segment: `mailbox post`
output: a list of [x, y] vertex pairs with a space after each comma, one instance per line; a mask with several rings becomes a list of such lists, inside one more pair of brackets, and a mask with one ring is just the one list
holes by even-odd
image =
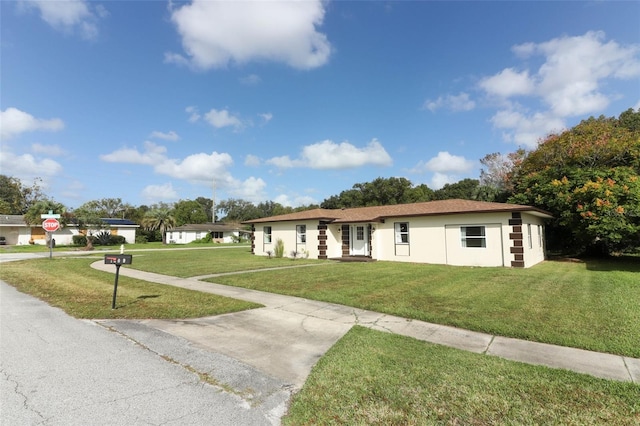
[[116, 302], [117, 290], [119, 275], [120, 266], [124, 264], [132, 264], [132, 255], [119, 254], [111, 255], [107, 254], [104, 258], [105, 264], [112, 264], [116, 266], [116, 271], [114, 284], [114, 288], [112, 302], [112, 309], [116, 309]]

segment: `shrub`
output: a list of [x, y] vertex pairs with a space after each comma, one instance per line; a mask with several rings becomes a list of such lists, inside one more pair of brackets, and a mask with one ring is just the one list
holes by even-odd
[[[87, 236], [85, 235], [75, 235], [73, 236], [72, 237], [72, 241], [74, 245], [81, 246], [83, 247], [87, 245]], [[96, 243], [95, 237], [92, 236], [88, 238], [92, 238], [92, 243]]]
[[192, 242], [196, 243], [207, 244], [212, 242], [213, 240], [211, 233], [207, 233], [203, 238], [197, 239]]
[[146, 236], [144, 235], [136, 235], [135, 242], [135, 243], [140, 244], [144, 244], [148, 243], [148, 240]]
[[126, 239], [124, 236], [118, 235], [111, 235], [110, 242], [109, 240], [109, 245], [119, 245], [124, 244], [126, 243]]
[[274, 252], [276, 258], [282, 258], [284, 255], [284, 245], [283, 241], [279, 238], [276, 240]]
[[107, 231], [101, 231], [95, 235], [93, 242], [97, 245], [110, 245], [111, 238], [111, 234]]

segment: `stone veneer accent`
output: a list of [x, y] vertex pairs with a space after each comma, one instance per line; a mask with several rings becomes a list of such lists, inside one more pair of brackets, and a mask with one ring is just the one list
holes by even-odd
[[255, 225], [251, 225], [251, 253], [254, 254], [255, 254]]
[[349, 225], [342, 225], [342, 232], [341, 230], [342, 238], [342, 257], [348, 257], [350, 253], [350, 229]]
[[509, 239], [513, 242], [513, 246], [510, 249], [510, 253], [513, 254], [514, 258], [511, 262], [511, 267], [519, 267], [523, 268], [525, 266], [524, 257], [524, 249], [523, 240], [522, 223], [521, 212], [512, 212], [512, 219], [509, 220], [509, 224], [512, 228], [512, 232], [509, 235]]
[[327, 230], [328, 226], [326, 222], [321, 221], [317, 228], [319, 232], [318, 237], [318, 259], [328, 259], [327, 252], [328, 247], [327, 244]]

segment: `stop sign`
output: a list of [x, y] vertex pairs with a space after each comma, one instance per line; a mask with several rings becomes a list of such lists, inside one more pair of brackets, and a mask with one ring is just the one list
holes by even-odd
[[43, 221], [42, 226], [45, 231], [50, 232], [54, 232], [58, 230], [60, 226], [60, 224], [57, 219], [53, 218], [48, 218]]

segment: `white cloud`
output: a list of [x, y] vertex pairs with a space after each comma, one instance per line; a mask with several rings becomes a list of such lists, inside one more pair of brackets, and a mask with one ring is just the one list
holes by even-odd
[[269, 113], [262, 113], [257, 115], [262, 118], [263, 122], [263, 124], [265, 124], [271, 121], [273, 117], [273, 114]]
[[325, 12], [323, 0], [287, 1], [218, 2], [203, 0], [194, 0], [190, 3], [171, 10], [171, 18], [181, 38], [186, 57], [175, 53], [165, 53], [165, 61], [181, 64], [187, 64], [196, 69], [205, 70], [213, 68], [223, 68], [232, 63], [244, 63], [263, 60], [281, 62], [298, 69], [310, 69], [324, 65], [328, 60], [332, 48], [325, 35], [317, 31], [317, 27], [322, 25]]
[[323, 170], [332, 169], [343, 169], [359, 167], [367, 165], [384, 166], [390, 166], [392, 163], [392, 159], [378, 140], [374, 139], [365, 147], [359, 148], [347, 142], [343, 142], [339, 144], [329, 140], [306, 146], [303, 148], [300, 159], [292, 160], [287, 156], [277, 157], [267, 160], [267, 164], [271, 164], [281, 168], [304, 167]]
[[307, 206], [313, 204], [317, 204], [317, 201], [313, 198], [309, 196], [294, 196], [293, 198], [285, 194], [281, 194], [275, 197], [274, 202], [281, 204], [283, 206], [296, 208], [294, 207]]
[[468, 160], [461, 156], [453, 155], [445, 151], [440, 151], [437, 156], [430, 159], [424, 164], [424, 168], [429, 171], [438, 173], [453, 172], [460, 173], [469, 172], [476, 165], [474, 161]]
[[142, 190], [141, 195], [146, 201], [150, 203], [154, 203], [162, 201], [167, 202], [178, 200], [179, 198], [178, 192], [174, 189], [172, 183], [168, 183], [160, 185], [149, 185]]
[[[502, 129], [505, 140], [527, 148], [535, 148], [539, 140], [552, 132], [562, 131], [566, 126], [565, 120], [570, 117], [583, 116], [589, 114], [595, 115], [604, 111], [613, 99], [622, 98], [625, 94], [605, 91], [610, 80], [637, 78], [640, 74], [640, 45], [621, 46], [614, 41], [605, 41], [605, 33], [592, 31], [580, 36], [564, 36], [541, 43], [530, 42], [513, 46], [512, 51], [520, 58], [542, 57], [542, 63], [536, 71], [526, 70], [517, 73], [513, 68], [508, 68], [493, 76], [481, 80], [479, 87], [489, 95], [502, 97], [506, 101], [503, 107], [494, 114], [491, 120], [495, 128]], [[535, 109], [523, 106], [524, 101], [541, 102], [544, 107]], [[520, 103], [509, 99], [515, 96], [521, 96]]]
[[456, 182], [460, 180], [461, 176], [471, 171], [478, 164], [474, 161], [468, 160], [461, 156], [453, 155], [445, 151], [441, 151], [434, 157], [425, 162], [421, 161], [407, 172], [414, 174], [423, 174], [429, 172], [433, 173], [429, 186], [431, 188], [438, 189], [448, 183]]
[[230, 188], [228, 190], [229, 193], [238, 198], [250, 201], [254, 203], [258, 203], [267, 199], [265, 192], [266, 184], [261, 178], [250, 177], [244, 181], [234, 181], [229, 184]]
[[230, 114], [228, 110], [220, 110], [212, 109], [204, 115], [205, 120], [215, 128], [234, 127], [236, 130], [241, 129], [243, 125], [240, 119]]
[[229, 179], [229, 173], [227, 170], [233, 163], [231, 156], [226, 153], [222, 153], [212, 152], [211, 154], [201, 153], [195, 154], [188, 156], [182, 160], [170, 159], [166, 159], [161, 163], [155, 165], [154, 169], [157, 174], [165, 174], [175, 178], [197, 181], [211, 182], [215, 177], [217, 182]]
[[164, 140], [172, 141], [176, 141], [180, 139], [179, 135], [174, 131], [170, 131], [166, 133], [165, 133], [158, 131], [153, 131], [149, 137]]
[[34, 143], [31, 147], [32, 152], [39, 154], [46, 154], [47, 156], [51, 156], [55, 157], [64, 155], [65, 151], [61, 147], [57, 145], [45, 145], [38, 143]]
[[261, 162], [260, 158], [257, 156], [250, 154], [248, 154], [245, 158], [244, 165], [248, 167], [255, 167], [260, 166]]
[[188, 121], [192, 123], [199, 121], [201, 117], [199, 113], [198, 108], [194, 106], [190, 106], [185, 109], [185, 112], [189, 113], [189, 117]]
[[464, 111], [469, 111], [474, 109], [476, 105], [474, 101], [471, 100], [468, 93], [461, 92], [457, 95], [451, 95], [441, 96], [434, 100], [426, 100], [423, 105], [423, 108], [428, 109], [433, 112], [439, 109], [444, 108], [457, 112]]
[[164, 162], [166, 159], [167, 148], [149, 141], [144, 141], [144, 151], [142, 152], [138, 151], [137, 148], [123, 148], [115, 151], [109, 154], [101, 155], [100, 159], [107, 162], [120, 163], [128, 163], [149, 165], [153, 165]]
[[503, 139], [508, 142], [512, 142], [517, 145], [532, 149], [536, 147], [540, 139], [552, 133], [562, 131], [566, 126], [563, 119], [556, 117], [549, 113], [535, 113], [528, 116], [515, 110], [503, 110], [498, 112], [490, 119], [495, 128], [506, 129], [503, 135]]
[[59, 163], [54, 160], [47, 158], [38, 158], [30, 154], [17, 155], [4, 149], [0, 158], [0, 168], [3, 174], [19, 178], [21, 180], [26, 181], [36, 177], [40, 177], [44, 179], [55, 176], [61, 173], [63, 168]]
[[507, 98], [508, 97], [522, 95], [527, 95], [532, 93], [535, 87], [535, 82], [530, 78], [528, 70], [518, 73], [512, 68], [508, 68], [493, 76], [485, 78], [480, 82], [480, 87], [485, 90], [488, 94]]
[[40, 119], [36, 118], [31, 115], [16, 108], [10, 107], [5, 110], [0, 112], [0, 140], [7, 140], [26, 132], [41, 131], [58, 131], [64, 129], [64, 124], [62, 120], [57, 118], [53, 119]]
[[101, 155], [100, 159], [107, 162], [138, 164], [152, 166], [155, 173], [185, 180], [201, 182], [210, 182], [215, 178], [217, 182], [226, 182], [232, 179], [227, 169], [234, 163], [230, 154], [213, 152], [209, 154], [203, 153], [192, 154], [182, 159], [172, 159], [167, 157], [167, 151], [166, 147], [147, 141], [144, 144], [144, 151], [140, 151], [136, 148], [123, 148], [108, 154]]
[[28, 7], [37, 8], [42, 19], [53, 28], [60, 31], [69, 32], [78, 31], [83, 38], [88, 39], [93, 39], [97, 37], [99, 31], [96, 22], [98, 18], [104, 18], [108, 16], [107, 10], [101, 5], [97, 6], [94, 14], [88, 1], [84, 0], [66, 0], [62, 1], [40, 0], [23, 0], [23, 4]]
[[454, 175], [448, 175], [443, 173], [435, 172], [430, 182], [429, 187], [436, 190], [442, 188], [445, 184], [449, 184], [454, 183], [460, 180]]

